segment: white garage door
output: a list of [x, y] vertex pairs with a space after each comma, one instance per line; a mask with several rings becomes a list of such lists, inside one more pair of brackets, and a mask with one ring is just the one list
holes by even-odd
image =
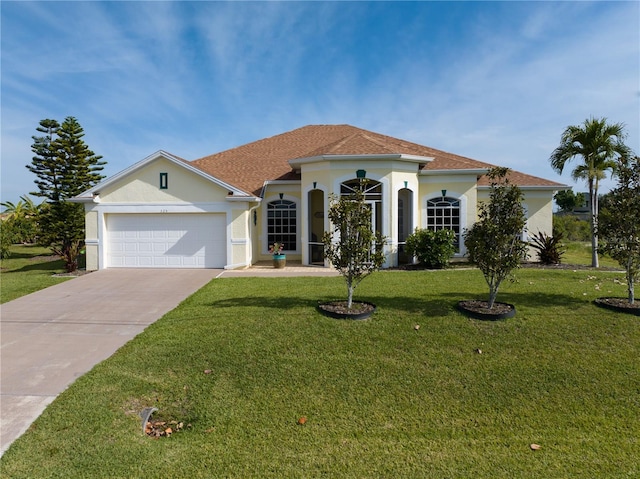
[[221, 268], [226, 264], [226, 252], [225, 215], [221, 214], [110, 214], [106, 216], [107, 238], [107, 267], [170, 268]]

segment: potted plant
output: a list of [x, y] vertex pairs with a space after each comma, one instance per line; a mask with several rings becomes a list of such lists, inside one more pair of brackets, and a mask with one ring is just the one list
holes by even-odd
[[282, 253], [284, 246], [282, 243], [276, 242], [270, 246], [269, 251], [272, 255], [274, 268], [279, 269], [283, 269], [286, 265], [286, 255]]

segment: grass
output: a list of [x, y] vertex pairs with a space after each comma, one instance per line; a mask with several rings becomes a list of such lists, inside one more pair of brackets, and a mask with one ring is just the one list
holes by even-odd
[[0, 304], [45, 288], [69, 279], [70, 278], [52, 277], [53, 274], [64, 272], [64, 262], [52, 256], [48, 248], [32, 245], [15, 245], [11, 247], [11, 258], [1, 260], [0, 289]]
[[[567, 249], [565, 253], [562, 257], [562, 264], [591, 265], [591, 242], [580, 242], [574, 241], [572, 242], [566, 242]], [[620, 269], [620, 265], [616, 261], [609, 257], [600, 255], [599, 258], [599, 263], [600, 267]]]
[[[518, 316], [505, 322], [479, 322], [464, 317], [453, 308], [457, 300], [485, 296], [487, 288], [480, 273], [474, 270], [380, 272], [363, 282], [356, 292], [357, 299], [373, 301], [379, 308], [373, 318], [364, 322], [338, 321], [321, 316], [314, 308], [315, 302], [345, 296], [342, 278], [239, 278], [214, 280], [68, 388], [0, 459], [2, 477], [178, 477], [297, 478], [330, 477], [494, 478], [639, 477], [637, 451], [640, 444], [640, 376], [637, 353], [640, 348], [640, 324], [636, 317], [601, 310], [590, 302], [600, 295], [625, 296], [620, 273], [526, 269], [518, 272], [518, 282], [504, 285], [497, 299], [517, 304]], [[158, 416], [190, 424], [172, 437], [154, 440], [143, 435], [137, 413], [146, 406], [159, 407]], [[530, 451], [531, 442], [542, 445], [541, 451]], [[304, 427], [296, 424], [302, 415], [308, 419]]]

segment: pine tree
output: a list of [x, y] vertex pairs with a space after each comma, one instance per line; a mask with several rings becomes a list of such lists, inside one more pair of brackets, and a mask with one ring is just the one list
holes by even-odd
[[37, 196], [46, 198], [47, 207], [43, 208], [40, 221], [42, 227], [41, 242], [65, 260], [67, 272], [71, 272], [77, 269], [77, 259], [82, 247], [84, 235], [84, 211], [82, 205], [69, 202], [68, 200], [96, 184], [104, 177], [100, 173], [105, 162], [100, 161], [102, 157], [90, 150], [83, 140], [84, 131], [78, 122], [74, 117], [67, 117], [61, 125], [53, 119], [44, 119], [36, 130], [45, 136], [33, 136], [32, 150], [35, 155], [27, 168], [38, 177], [35, 181], [39, 191], [31, 193]]
[[57, 132], [58, 137], [54, 142], [54, 147], [57, 153], [58, 163], [61, 167], [62, 175], [60, 182], [62, 198], [67, 199], [75, 196], [98, 183], [104, 177], [99, 173], [105, 163], [100, 161], [102, 157], [94, 154], [82, 140], [85, 131], [74, 117], [67, 117]]
[[59, 201], [61, 172], [53, 142], [60, 125], [56, 120], [50, 119], [40, 120], [40, 125], [36, 130], [44, 134], [44, 136], [31, 136], [34, 141], [31, 148], [34, 154], [31, 165], [26, 165], [27, 169], [37, 176], [35, 182], [38, 187], [39, 191], [30, 193], [36, 196], [44, 197], [53, 202]]

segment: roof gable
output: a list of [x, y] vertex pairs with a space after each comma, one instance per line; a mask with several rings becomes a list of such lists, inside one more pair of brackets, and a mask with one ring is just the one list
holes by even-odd
[[236, 187], [221, 180], [205, 171], [197, 168], [190, 162], [181, 158], [161, 150], [160, 150], [131, 166], [110, 177], [75, 197], [76, 201], [85, 201], [91, 199], [103, 189], [110, 187], [128, 177], [151, 163], [162, 159], [167, 160], [176, 165], [204, 178], [209, 181], [229, 191], [233, 195], [246, 196], [246, 193]]

